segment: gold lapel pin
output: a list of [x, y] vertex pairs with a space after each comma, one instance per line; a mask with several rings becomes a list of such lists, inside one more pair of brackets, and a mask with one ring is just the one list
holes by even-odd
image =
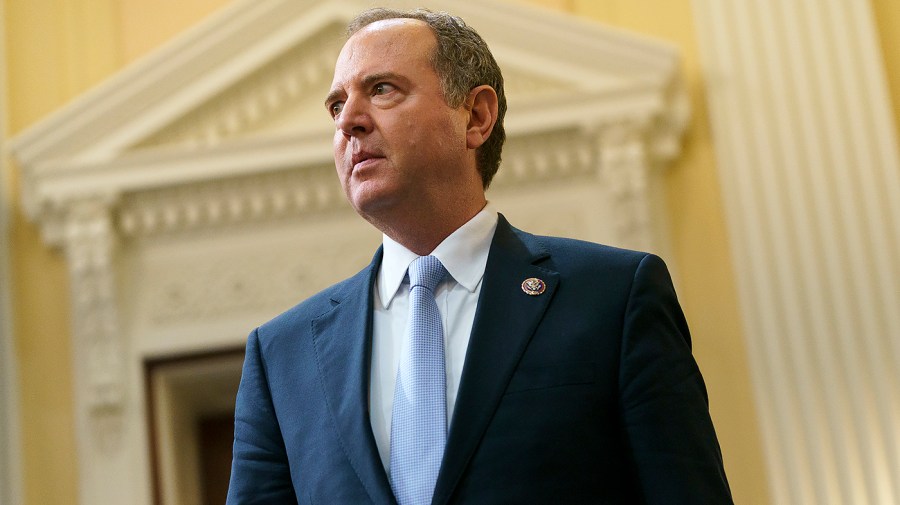
[[536, 278], [529, 278], [525, 280], [521, 285], [522, 291], [531, 296], [536, 296], [541, 294], [546, 290], [546, 285], [544, 281], [540, 279]]

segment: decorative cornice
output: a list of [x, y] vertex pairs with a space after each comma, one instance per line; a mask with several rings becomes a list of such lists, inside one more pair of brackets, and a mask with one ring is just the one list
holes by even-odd
[[[284, 134], [237, 139], [213, 146], [176, 145], [150, 148], [101, 163], [52, 163], [44, 166], [41, 176], [29, 182], [35, 186], [27, 203], [34, 214], [42, 216], [45, 241], [54, 245], [63, 245], [62, 227], [70, 204], [90, 197], [117, 204], [109, 210], [116, 213], [119, 232], [131, 236], [271, 219], [307, 213], [347, 208], [333, 175], [330, 140], [325, 133], [291, 134]], [[589, 122], [565, 104], [555, 108], [556, 101], [524, 109], [508, 123], [509, 138], [504, 150], [504, 164], [496, 179], [495, 188], [551, 179], [565, 179], [597, 171], [598, 143], [596, 132], [626, 125], [648, 143], [647, 163], [660, 166], [677, 154], [683, 119], [665, 106], [662, 96], [636, 92], [620, 95], [613, 105], [604, 105], [608, 97], [586, 97], [584, 108], [594, 111]], [[666, 149], [653, 149], [662, 144]]]
[[[350, 210], [334, 174], [334, 168], [330, 161], [279, 170], [192, 183], [183, 183], [137, 192], [123, 194], [115, 209], [117, 230], [125, 239], [194, 231], [202, 229], [279, 220], [284, 218]], [[627, 201], [629, 197], [645, 190], [641, 182], [648, 176], [646, 171], [668, 159], [655, 158], [647, 145], [648, 139], [654, 138], [653, 121], [640, 117], [633, 121], [606, 125], [597, 130], [571, 129], [510, 137], [504, 151], [503, 163], [492, 186], [492, 191], [505, 191], [549, 181], [557, 182], [604, 177], [609, 181], [618, 201]], [[623, 208], [619, 225], [634, 231], [638, 225], [629, 218], [631, 208]]]
[[183, 185], [127, 195], [118, 210], [117, 225], [122, 236], [131, 238], [192, 231], [229, 225], [278, 220], [283, 218], [318, 213], [350, 210], [334, 173], [334, 165], [317, 165], [304, 168], [296, 168], [251, 176], [244, 176], [210, 182]]
[[[330, 160], [323, 163], [212, 181], [170, 186], [123, 195], [117, 210], [116, 225], [122, 237], [132, 238], [192, 231], [222, 226], [277, 220], [290, 217], [350, 210], [334, 174], [334, 166]], [[562, 182], [576, 178], [597, 177], [597, 147], [594, 136], [571, 129], [510, 138], [505, 150], [504, 161], [492, 188], [501, 191], [551, 180]]]
[[162, 188], [194, 187], [198, 184], [260, 176], [288, 168], [300, 168], [332, 163], [331, 142], [327, 135], [304, 135], [301, 131], [294, 134], [233, 140], [210, 148], [196, 148], [189, 146], [168, 146], [132, 153], [113, 160], [94, 163], [80, 163], [76, 161], [49, 163], [43, 166], [40, 174], [26, 182], [32, 189], [22, 197], [26, 210], [41, 219], [44, 238], [50, 245], [59, 246], [63, 244], [61, 223], [71, 202], [98, 197], [113, 202], [146, 192], [152, 193]]
[[548, 131], [538, 134], [509, 137], [504, 150], [503, 161], [492, 186], [498, 190], [511, 189], [522, 186], [549, 181], [565, 181], [577, 178], [596, 176], [596, 161], [597, 155], [596, 146], [587, 132], [573, 128], [556, 131]]
[[536, 74], [533, 69], [533, 62], [526, 67], [521, 68], [512, 63], [504, 62], [502, 70], [504, 78], [504, 90], [508, 101], [512, 102], [568, 93], [575, 93], [579, 91], [578, 86], [569, 81], [545, 75]]

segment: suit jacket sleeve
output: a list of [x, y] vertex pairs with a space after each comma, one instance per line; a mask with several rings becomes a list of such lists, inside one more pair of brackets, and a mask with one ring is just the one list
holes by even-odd
[[707, 392], [699, 370], [691, 354], [690, 339], [686, 322], [675, 295], [670, 276], [662, 260], [652, 255], [646, 255], [636, 270], [625, 313], [620, 374], [620, 386], [624, 427], [645, 502], [653, 504], [730, 504], [732, 500], [723, 467], [721, 454], [708, 410]]
[[264, 504], [279, 505], [297, 503], [292, 483], [285, 446], [273, 404], [258, 335], [258, 329], [249, 335], [241, 380], [235, 406], [235, 430], [232, 469], [227, 501], [227, 505]]

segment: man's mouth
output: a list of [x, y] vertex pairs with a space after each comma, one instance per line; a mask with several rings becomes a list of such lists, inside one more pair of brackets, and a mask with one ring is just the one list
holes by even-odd
[[356, 169], [367, 164], [367, 162], [372, 161], [384, 158], [379, 154], [366, 151], [360, 151], [352, 153], [352, 166]]

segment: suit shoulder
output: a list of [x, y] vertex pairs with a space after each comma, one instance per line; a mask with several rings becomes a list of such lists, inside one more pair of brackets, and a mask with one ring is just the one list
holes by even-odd
[[644, 261], [649, 258], [653, 261], [663, 262], [658, 257], [650, 253], [576, 239], [550, 236], [530, 235], [534, 241], [542, 245], [555, 260], [569, 265], [583, 265], [595, 268], [606, 269], [610, 268], [615, 269], [633, 271]]

